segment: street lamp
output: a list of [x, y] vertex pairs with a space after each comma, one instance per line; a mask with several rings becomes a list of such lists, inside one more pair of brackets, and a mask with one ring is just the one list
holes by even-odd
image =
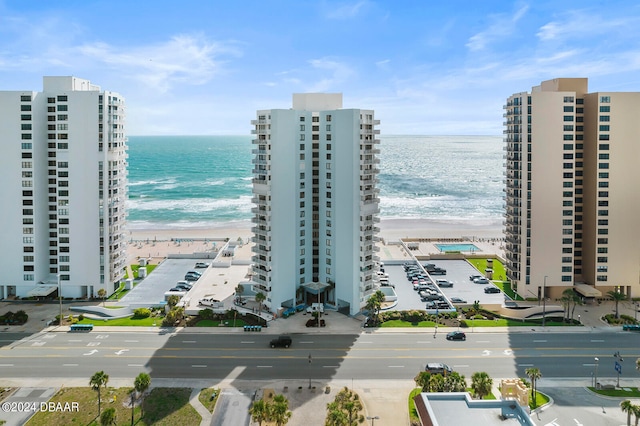
[[546, 311], [546, 284], [547, 276], [544, 276], [543, 287], [542, 295], [543, 301], [543, 312], [542, 323], [542, 327], [545, 327]]
[[597, 389], [598, 389], [598, 385], [597, 378], [598, 368], [599, 358], [597, 357], [594, 358], [595, 364], [594, 383], [594, 388]]
[[371, 420], [371, 426], [374, 426], [374, 421], [377, 419], [379, 419], [379, 416], [367, 416], [366, 418], [367, 420]]
[[623, 359], [618, 350], [617, 352], [613, 354], [614, 358], [616, 359], [615, 364], [615, 369], [617, 373], [617, 387], [620, 388], [620, 377], [622, 369], [622, 365]]
[[59, 299], [60, 316], [59, 319], [59, 326], [63, 325], [62, 324], [63, 319], [62, 310], [62, 303], [61, 284], [61, 278], [60, 274], [57, 274], [58, 293]]
[[309, 376], [309, 389], [311, 389], [311, 369], [312, 357], [310, 353], [308, 357], [308, 362], [310, 367]]

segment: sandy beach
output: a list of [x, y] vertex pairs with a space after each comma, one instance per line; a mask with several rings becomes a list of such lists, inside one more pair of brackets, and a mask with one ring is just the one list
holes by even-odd
[[[250, 221], [238, 221], [205, 227], [185, 227], [150, 229], [130, 229], [128, 237], [129, 245], [129, 259], [133, 262], [139, 257], [164, 258], [170, 253], [183, 253], [204, 252], [211, 249], [213, 244], [220, 244], [223, 239], [237, 240], [242, 239], [246, 244], [252, 236]], [[380, 237], [387, 242], [413, 238], [462, 238], [470, 240], [502, 238], [502, 224], [500, 220], [490, 221], [455, 221], [420, 219], [380, 219]]]

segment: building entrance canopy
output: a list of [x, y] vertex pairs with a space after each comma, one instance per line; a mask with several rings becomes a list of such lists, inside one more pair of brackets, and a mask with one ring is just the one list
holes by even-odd
[[593, 298], [596, 297], [601, 297], [602, 295], [601, 291], [600, 291], [593, 287], [586, 284], [583, 284], [577, 283], [575, 284], [574, 285], [574, 290], [585, 297]]
[[27, 295], [29, 297], [44, 297], [49, 295], [55, 291], [56, 291], [58, 287], [57, 286], [47, 285], [42, 285], [36, 287], [28, 292]]
[[330, 285], [325, 283], [317, 282], [312, 282], [301, 285], [303, 288], [310, 293], [315, 294], [317, 295], [326, 289], [330, 287]]

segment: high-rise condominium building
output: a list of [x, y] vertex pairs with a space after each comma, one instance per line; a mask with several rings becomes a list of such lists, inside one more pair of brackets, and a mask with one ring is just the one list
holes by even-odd
[[351, 314], [359, 312], [376, 285], [378, 226], [378, 143], [376, 127], [379, 123], [372, 110], [342, 109], [342, 94], [313, 94], [293, 94], [293, 109], [258, 110], [254, 126], [253, 209], [254, 255], [252, 259], [254, 290], [267, 295], [266, 304], [274, 311], [304, 303], [321, 302]]
[[127, 186], [126, 140], [124, 127], [125, 107], [121, 95], [105, 91], [85, 80], [73, 77], [44, 77], [43, 91], [0, 91], [0, 172], [4, 178], [0, 190], [3, 207], [0, 211], [0, 233], [2, 237], [0, 248], [0, 297], [56, 295], [57, 285], [61, 285], [63, 297], [94, 297], [102, 287], [110, 293], [122, 278], [126, 261], [125, 206]]
[[587, 93], [587, 78], [564, 78], [545, 81], [528, 92], [517, 93], [509, 97], [505, 106], [506, 128], [506, 251], [508, 275], [522, 297], [541, 297], [558, 298], [565, 289], [572, 288], [584, 297], [596, 297], [614, 289], [635, 297], [640, 296], [640, 228], [637, 223], [640, 212], [640, 93], [609, 92]]

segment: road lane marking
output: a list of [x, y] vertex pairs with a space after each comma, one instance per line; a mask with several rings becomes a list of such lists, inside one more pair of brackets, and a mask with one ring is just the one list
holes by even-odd
[[129, 364], [126, 366], [131, 367], [141, 367], [144, 365], [142, 364]]
[[454, 368], [467, 368], [470, 366], [467, 364], [463, 364], [465, 365], [453, 365]]
[[126, 343], [137, 343], [140, 341], [136, 340], [125, 340]]
[[184, 340], [181, 342], [186, 343], [196, 343], [196, 341], [194, 340]]
[[595, 363], [584, 363], [586, 364], [582, 364], [583, 366], [588, 367], [592, 367], [596, 365]]
[[312, 344], [315, 342], [311, 341], [302, 341], [298, 343], [305, 344]]
[[590, 340], [590, 342], [595, 343], [601, 343], [605, 341], [603, 340]]
[[404, 366], [402, 365], [392, 365], [387, 367], [391, 368], [404, 368]]
[[239, 343], [244, 344], [253, 344], [256, 342], [252, 341], [242, 341]]
[[83, 340], [77, 339], [73, 339], [71, 340], [67, 341], [69, 342], [80, 342]]
[[430, 341], [418, 341], [416, 343], [420, 344], [429, 343], [433, 343]]
[[337, 368], [340, 366], [336, 365], [326, 365], [321, 367], [325, 368]]
[[86, 356], [93, 355], [95, 353], [99, 352], [98, 350], [94, 349], [92, 350], [90, 352], [82, 354]]
[[543, 343], [547, 342], [547, 340], [533, 340], [534, 343]]
[[121, 355], [125, 352], [129, 351], [129, 349], [122, 349], [114, 353], [117, 355]]
[[261, 365], [259, 365], [255, 367], [259, 368], [271, 368], [274, 366]]
[[0, 364], [0, 367], [12, 367], [15, 365], [13, 364]]
[[79, 365], [77, 364], [63, 364], [64, 367], [76, 367]]
[[205, 368], [208, 366], [206, 365], [192, 365], [192, 368]]
[[519, 367], [532, 367], [535, 365], [533, 364], [518, 364]]

